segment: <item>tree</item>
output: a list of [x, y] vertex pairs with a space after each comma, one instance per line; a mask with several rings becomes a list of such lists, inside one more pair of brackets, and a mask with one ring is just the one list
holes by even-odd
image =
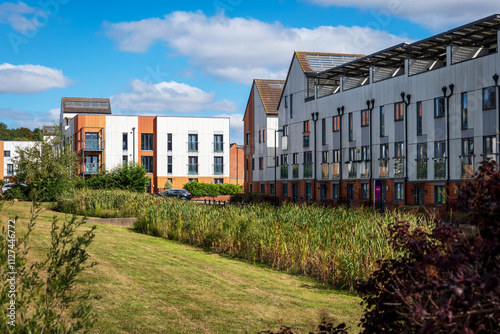
[[85, 180], [85, 186], [92, 189], [125, 189], [138, 192], [144, 192], [146, 188], [149, 184], [150, 180], [146, 175], [146, 171], [142, 165], [129, 163], [131, 164], [126, 164], [111, 171], [105, 171], [95, 175]]

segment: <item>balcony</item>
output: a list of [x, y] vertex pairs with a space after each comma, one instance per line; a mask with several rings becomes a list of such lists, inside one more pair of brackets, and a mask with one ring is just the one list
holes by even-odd
[[280, 178], [283, 179], [288, 179], [288, 165], [284, 165], [280, 166]]
[[497, 157], [497, 153], [492, 153], [488, 154], [481, 154], [481, 155], [483, 159], [483, 161], [485, 161], [489, 160], [498, 162]]
[[446, 158], [434, 158], [434, 178], [437, 179], [445, 179], [446, 177]]
[[328, 163], [324, 163], [321, 165], [322, 169], [322, 179], [328, 179], [329, 177], [329, 165]]
[[312, 163], [304, 163], [303, 168], [303, 177], [306, 178], [311, 178], [312, 176]]
[[198, 175], [198, 164], [188, 164], [188, 175]]
[[85, 151], [103, 151], [105, 146], [104, 145], [104, 140], [102, 139], [89, 139], [81, 141], [81, 149]]
[[335, 179], [340, 179], [340, 163], [336, 162], [335, 162], [333, 163], [332, 164], [332, 178]]
[[361, 173], [360, 177], [363, 178], [369, 178], [370, 174], [370, 161], [362, 161], [360, 165], [360, 173]]
[[[213, 149], [214, 153], [220, 153], [224, 152], [224, 143], [222, 142], [213, 142]], [[197, 144], [196, 146], [196, 152], [197, 150]], [[188, 144], [189, 146], [189, 141]]]
[[474, 155], [463, 155], [465, 156], [461, 156], [461, 177], [464, 178], [473, 178], [474, 174]]
[[385, 158], [386, 159], [379, 159], [379, 177], [387, 177], [389, 176], [389, 172], [388, 169], [389, 159]]
[[86, 163], [82, 164], [82, 174], [85, 175], [91, 175], [98, 174], [101, 170], [105, 169], [102, 167], [104, 166], [97, 163], [91, 162], [93, 163]]
[[416, 159], [417, 169], [417, 179], [427, 179], [427, 160], [426, 158], [424, 159]]
[[297, 164], [293, 165], [292, 166], [292, 175], [294, 179], [297, 179], [299, 174], [299, 165]]
[[214, 175], [223, 175], [224, 171], [224, 164], [216, 164], [212, 165], [214, 166]]
[[404, 177], [405, 175], [405, 166], [404, 162], [405, 158], [403, 157], [395, 157], [394, 160], [394, 177]]
[[347, 166], [348, 168], [348, 178], [356, 178], [357, 176], [357, 167], [355, 162], [348, 162]]
[[190, 152], [198, 152], [198, 142], [196, 141], [188, 141], [187, 144], [187, 151]]

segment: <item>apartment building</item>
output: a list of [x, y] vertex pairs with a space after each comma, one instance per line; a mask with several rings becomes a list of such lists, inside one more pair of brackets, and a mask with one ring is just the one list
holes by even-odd
[[219, 117], [126, 116], [122, 115], [112, 115], [109, 99], [70, 98], [64, 97], [61, 103], [61, 125], [64, 129], [66, 140], [72, 143], [74, 149], [81, 159], [80, 176], [87, 177], [105, 170], [109, 170], [130, 162], [140, 163], [145, 167], [151, 182], [149, 191], [157, 192], [162, 190], [168, 179], [175, 188], [182, 188], [185, 183], [196, 181], [207, 183], [229, 183], [230, 175], [229, 118]]
[[17, 148], [23, 149], [29, 147], [36, 142], [30, 141], [0, 141], [0, 175], [5, 183], [14, 182], [15, 176], [15, 166], [13, 160], [17, 153], [16, 152]]
[[[405, 43], [313, 73], [306, 73], [296, 52], [293, 58], [278, 106], [278, 127], [281, 131], [278, 150], [280, 160], [276, 192], [280, 200], [347, 202], [384, 208], [402, 205], [433, 205], [444, 208], [448, 198], [455, 198], [458, 185], [471, 179], [480, 161], [488, 158], [498, 160], [498, 149], [500, 122], [498, 94], [498, 74], [500, 70], [498, 47], [500, 15], [496, 14], [413, 43]], [[248, 180], [248, 191], [260, 192], [254, 180]], [[253, 128], [263, 126], [254, 119]]]

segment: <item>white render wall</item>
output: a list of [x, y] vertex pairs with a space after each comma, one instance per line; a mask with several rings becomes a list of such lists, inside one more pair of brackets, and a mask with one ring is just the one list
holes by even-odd
[[[12, 175], [8, 175], [7, 172], [7, 165], [12, 164], [13, 164], [13, 160], [12, 159], [17, 156], [16, 149], [19, 148], [23, 149], [31, 146], [35, 144], [37, 142], [29, 141], [4, 141], [4, 152], [6, 151], [10, 151], [10, 157], [5, 157], [5, 155], [3, 159], [4, 169], [4, 174], [2, 178], [7, 177], [14, 176]], [[15, 170], [15, 165], [14, 168]]]
[[[138, 116], [120, 116], [116, 115], [114, 116], [106, 116], [105, 140], [106, 156], [106, 169], [111, 170], [122, 165], [123, 157], [125, 154], [128, 158], [128, 162], [141, 162], [138, 158], [138, 149], [139, 145], [138, 134]], [[123, 132], [128, 134], [128, 150], [123, 150], [122, 141]], [[134, 148], [134, 137], [135, 139], [135, 151]]]

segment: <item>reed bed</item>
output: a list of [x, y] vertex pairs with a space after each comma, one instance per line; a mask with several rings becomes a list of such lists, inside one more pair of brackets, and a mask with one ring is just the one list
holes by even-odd
[[203, 205], [175, 200], [158, 198], [142, 194], [133, 194], [117, 191], [109, 192], [103, 191], [98, 193], [91, 191], [84, 194], [75, 194], [74, 201], [67, 201], [67, 207], [75, 207], [83, 211], [121, 210], [121, 217], [125, 214], [138, 216], [136, 229], [141, 232], [197, 246], [216, 253], [242, 258], [257, 263], [264, 263], [275, 269], [311, 276], [323, 283], [346, 289], [352, 290], [356, 280], [365, 278], [377, 268], [377, 260], [391, 258], [396, 255], [388, 243], [387, 225], [397, 218], [408, 221], [414, 226], [424, 226], [428, 224], [422, 218], [406, 213], [378, 214], [366, 209], [349, 209], [345, 207], [327, 208], [312, 206], [285, 205], [278, 208], [264, 205], [248, 206], [229, 206]]

